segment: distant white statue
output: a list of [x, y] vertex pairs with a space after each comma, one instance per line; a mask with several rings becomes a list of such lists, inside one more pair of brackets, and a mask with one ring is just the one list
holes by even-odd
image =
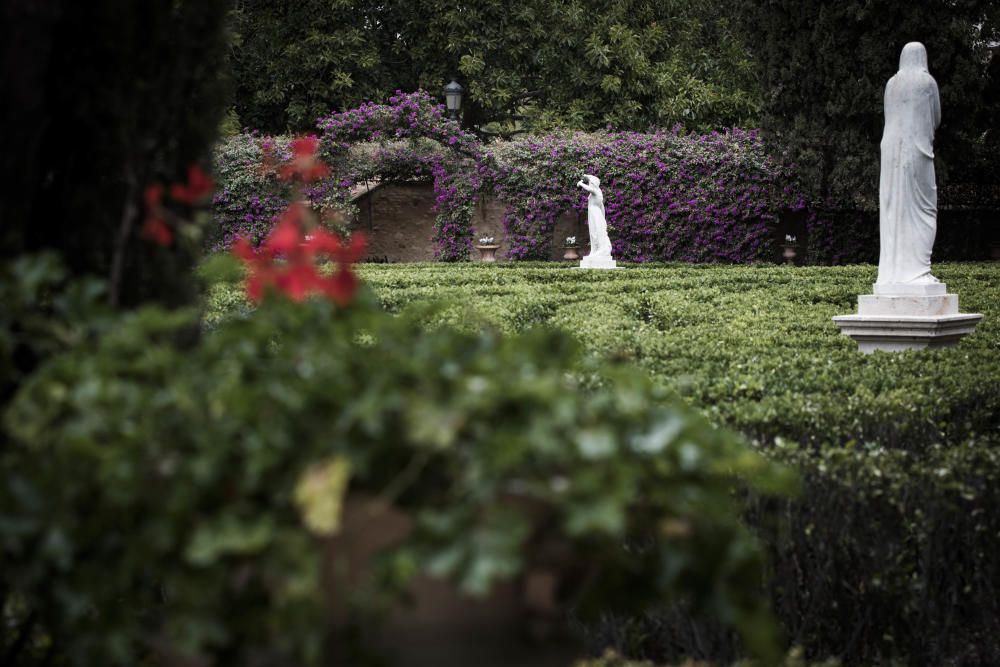
[[588, 227], [590, 239], [591, 251], [586, 257], [591, 258], [611, 258], [611, 243], [608, 235], [603, 196], [600, 186], [600, 180], [594, 175], [584, 175], [577, 185], [588, 192]]
[[926, 284], [939, 282], [931, 273], [930, 259], [936, 233], [937, 199], [933, 147], [934, 133], [940, 122], [940, 104], [937, 83], [928, 71], [926, 49], [920, 42], [905, 44], [900, 57], [899, 71], [887, 82], [884, 98], [885, 125], [881, 145], [881, 159], [879, 193], [880, 217], [880, 253], [877, 285], [900, 284]]

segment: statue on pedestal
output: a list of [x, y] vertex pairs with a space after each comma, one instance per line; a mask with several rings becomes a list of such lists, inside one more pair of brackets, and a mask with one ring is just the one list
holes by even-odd
[[581, 262], [581, 268], [615, 268], [616, 264], [612, 258], [611, 251], [611, 243], [608, 235], [603, 196], [600, 186], [600, 179], [592, 175], [584, 175], [577, 185], [588, 192], [588, 227], [590, 239], [591, 251]]
[[858, 314], [833, 317], [842, 333], [854, 339], [862, 352], [886, 351], [891, 352], [954, 346], [964, 336], [973, 332], [982, 314], [959, 312], [958, 294], [947, 293], [947, 286], [932, 275], [930, 261], [936, 233], [937, 195], [935, 180], [933, 145], [934, 133], [940, 122], [941, 111], [937, 84], [928, 72], [926, 51], [922, 43], [912, 42], [905, 45], [900, 56], [899, 70], [887, 83], [884, 96], [885, 124], [882, 140], [879, 191], [880, 219], [880, 253], [878, 275], [872, 294], [858, 296]]
[[884, 97], [885, 126], [880, 148], [881, 154], [879, 193], [880, 221], [880, 252], [877, 285], [902, 284], [916, 285], [938, 283], [930, 268], [931, 253], [936, 234], [937, 192], [935, 178], [933, 145], [934, 133], [940, 122], [941, 114], [938, 89], [935, 79], [929, 74], [925, 47], [920, 42], [905, 44], [900, 57], [899, 71], [887, 82]]

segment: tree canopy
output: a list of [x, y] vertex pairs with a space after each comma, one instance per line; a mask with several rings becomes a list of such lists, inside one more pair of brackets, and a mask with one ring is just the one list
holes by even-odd
[[347, 109], [369, 99], [382, 100], [397, 89], [438, 91], [454, 75], [467, 90], [464, 112], [465, 125], [498, 130], [560, 126], [590, 130], [610, 124], [626, 130], [681, 124], [702, 129], [746, 123], [755, 117], [760, 103], [752, 64], [741, 39], [718, 2], [623, 0], [610, 3], [593, 0], [528, 0], [512, 5], [501, 0], [412, 0], [405, 2], [348, 2], [340, 0], [244, 0], [235, 13], [234, 30], [239, 36], [232, 53], [237, 90], [236, 109], [243, 124], [268, 131], [309, 129], [316, 117], [333, 109]]
[[995, 0], [937, 0], [916, 5], [896, 0], [743, 0], [738, 6], [744, 28], [755, 36], [751, 54], [758, 67], [764, 94], [763, 126], [769, 130], [774, 144], [784, 150], [810, 188], [811, 200], [839, 206], [874, 208], [877, 201], [879, 143], [883, 124], [883, 92], [886, 81], [897, 71], [900, 51], [908, 41], [920, 41], [927, 47], [930, 71], [939, 84], [943, 113], [935, 144], [940, 184], [958, 178], [965, 182], [978, 178], [975, 156], [987, 154], [986, 143], [996, 142], [996, 97], [1000, 81], [990, 69], [991, 46], [1000, 39], [1000, 3]]

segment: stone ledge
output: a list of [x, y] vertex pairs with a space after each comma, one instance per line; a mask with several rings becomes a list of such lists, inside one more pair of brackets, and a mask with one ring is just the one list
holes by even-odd
[[886, 351], [900, 351], [918, 349], [930, 349], [953, 346], [964, 336], [973, 332], [983, 315], [974, 313], [937, 316], [861, 315], [835, 316], [833, 320], [844, 334], [857, 341], [861, 352], [870, 353], [877, 350]]

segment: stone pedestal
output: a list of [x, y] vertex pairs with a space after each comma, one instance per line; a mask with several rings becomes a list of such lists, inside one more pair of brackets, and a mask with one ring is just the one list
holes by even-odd
[[873, 294], [858, 296], [858, 314], [833, 317], [842, 333], [857, 341], [861, 352], [868, 353], [878, 350], [893, 351], [946, 347], [957, 344], [960, 338], [972, 332], [983, 315], [959, 313], [957, 294], [948, 294], [944, 282], [924, 285], [892, 284], [874, 285]]
[[617, 267], [616, 260], [609, 257], [594, 257], [586, 256], [581, 259], [579, 268], [588, 269], [616, 269]]

